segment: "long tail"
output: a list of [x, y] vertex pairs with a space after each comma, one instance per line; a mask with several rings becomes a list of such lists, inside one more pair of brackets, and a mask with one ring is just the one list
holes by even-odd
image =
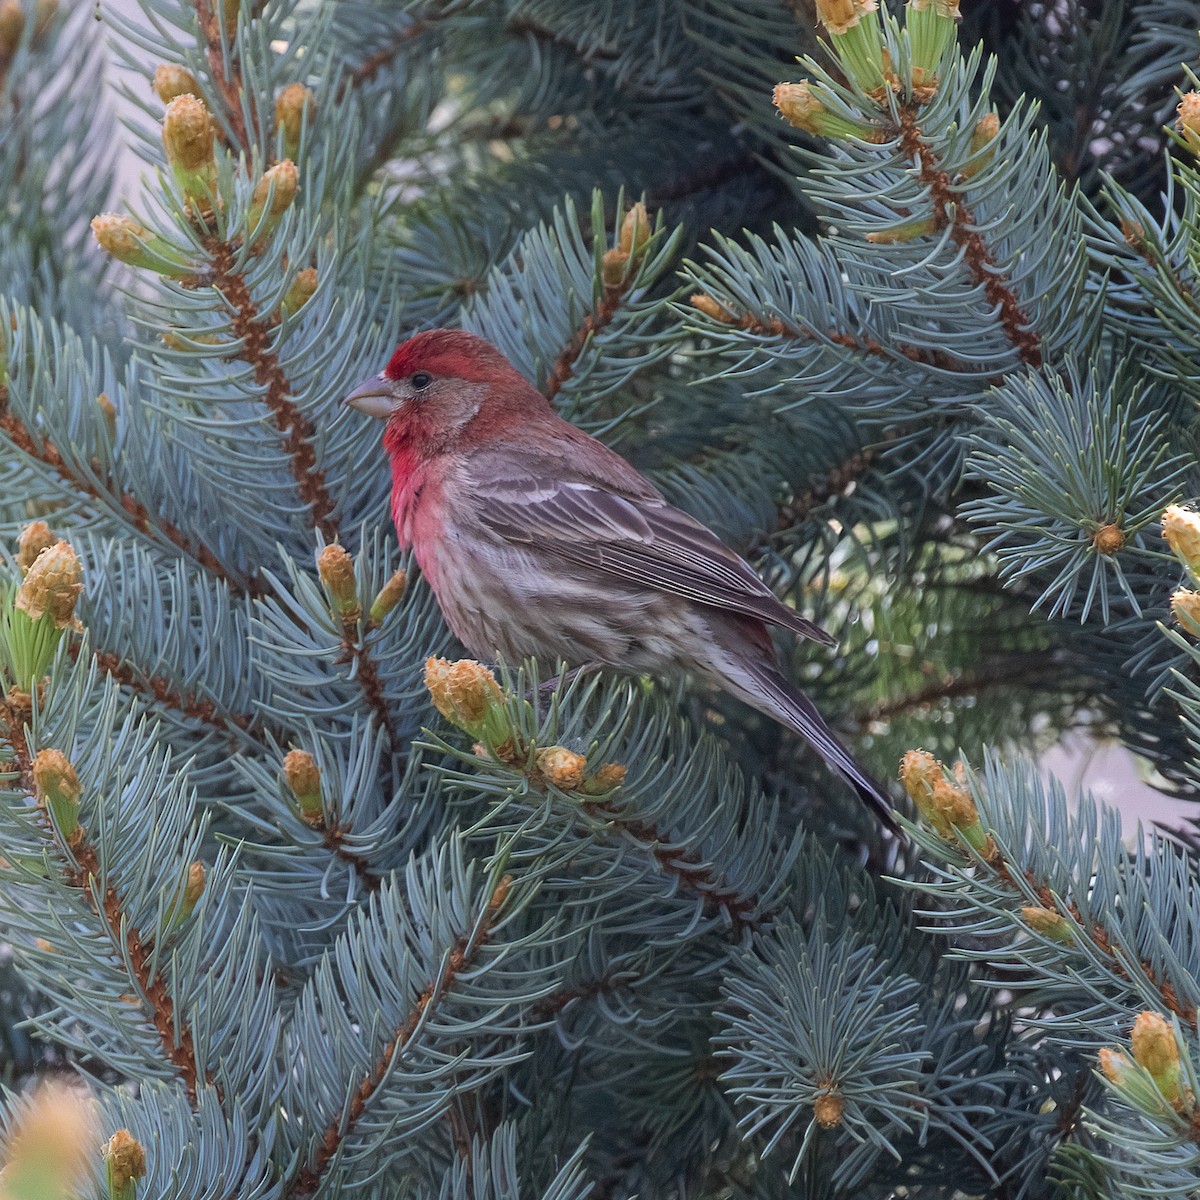
[[827, 765], [845, 778], [868, 806], [874, 810], [888, 829], [898, 833], [893, 807], [884, 788], [861, 767], [832, 731], [811, 701], [776, 669], [764, 665], [752, 668], [750, 674], [756, 686], [757, 696], [747, 694], [746, 698], [759, 709], [803, 736], [823, 758]]

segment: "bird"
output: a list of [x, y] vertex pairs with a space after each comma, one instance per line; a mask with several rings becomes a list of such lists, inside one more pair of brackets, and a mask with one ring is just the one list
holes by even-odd
[[894, 829], [893, 810], [886, 793], [838, 739], [809, 698], [782, 671], [770, 631], [772, 625], [827, 646], [835, 643], [828, 633], [780, 600], [749, 564], [699, 521], [667, 501], [661, 491], [618, 453], [560, 416], [546, 397], [488, 340], [461, 329], [433, 329], [417, 333], [399, 345], [383, 370], [351, 390], [344, 404], [385, 422], [382, 439], [392, 473], [392, 517], [402, 548], [411, 549], [450, 629], [468, 651], [484, 661], [561, 660], [569, 665], [668, 678], [685, 675], [714, 684], [798, 734]]

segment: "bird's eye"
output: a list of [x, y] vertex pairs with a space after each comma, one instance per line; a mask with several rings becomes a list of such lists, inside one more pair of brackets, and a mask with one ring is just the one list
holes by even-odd
[[416, 372], [411, 378], [411, 383], [414, 389], [418, 390], [422, 390], [426, 388], [431, 384], [433, 380], [431, 375], [425, 372]]

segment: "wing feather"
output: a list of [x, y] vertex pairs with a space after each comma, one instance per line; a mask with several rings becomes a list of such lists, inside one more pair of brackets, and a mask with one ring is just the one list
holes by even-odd
[[[825, 644], [835, 644], [827, 633], [780, 601], [750, 566], [702, 524], [672, 505], [616, 455], [612, 482], [575, 475], [564, 478], [562, 462], [547, 463], [545, 474], [478, 472], [472, 485], [480, 520], [497, 536], [513, 544], [535, 545], [568, 561], [623, 580], [662, 589], [701, 603], [754, 617]], [[490, 483], [477, 482], [491, 475]]]

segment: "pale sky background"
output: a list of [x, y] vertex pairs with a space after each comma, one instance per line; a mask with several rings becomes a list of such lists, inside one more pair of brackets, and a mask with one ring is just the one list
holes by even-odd
[[[1098, 743], [1082, 734], [1068, 736], [1042, 758], [1043, 770], [1063, 783], [1068, 796], [1074, 796], [1082, 789], [1090, 790], [1097, 800], [1120, 810], [1127, 839], [1133, 837], [1138, 822], [1158, 822], [1168, 826], [1180, 824], [1189, 814], [1200, 819], [1200, 804], [1178, 801], [1155, 790], [1142, 777], [1138, 760], [1120, 744]], [[145, 164], [123, 143], [116, 151], [118, 167], [118, 197], [132, 199], [137, 197]], [[135, 90], [150, 96], [150, 77], [156, 64], [149, 61], [143, 75], [123, 71], [110, 54], [111, 79], [125, 78]], [[132, 16], [139, 11], [136, 0], [100, 0], [99, 9]], [[118, 106], [126, 103], [118, 96]]]

